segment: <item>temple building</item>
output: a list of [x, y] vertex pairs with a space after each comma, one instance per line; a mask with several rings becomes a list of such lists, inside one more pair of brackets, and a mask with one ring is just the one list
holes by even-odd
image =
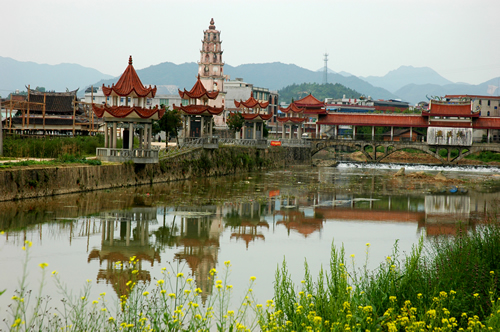
[[90, 112], [78, 103], [77, 95], [78, 89], [66, 92], [55, 92], [41, 91], [32, 89], [28, 86], [26, 95], [15, 95], [11, 94], [10, 98], [2, 103], [5, 108], [6, 119], [3, 122], [3, 128], [21, 134], [52, 135], [87, 135], [99, 126], [94, 122]]
[[[250, 98], [245, 101], [240, 100], [239, 102], [235, 100], [234, 101], [235, 106], [241, 113], [245, 121], [242, 130], [243, 135], [243, 139], [264, 139], [264, 126], [266, 121], [272, 118], [273, 114], [268, 112], [267, 109], [269, 102], [260, 102], [254, 98], [253, 92], [251, 92]], [[238, 136], [241, 133], [237, 133]]]
[[294, 133], [294, 127], [297, 127], [297, 138], [300, 139], [302, 135], [302, 130], [303, 122], [307, 121], [303, 113], [304, 111], [303, 109], [299, 108], [292, 102], [288, 107], [284, 108], [279, 108], [281, 112], [285, 113], [285, 116], [277, 117], [277, 121], [282, 124], [282, 139], [286, 139], [287, 125], [289, 129], [289, 139], [292, 139], [294, 136], [293, 131]]
[[[198, 74], [203, 85], [208, 92], [218, 92], [217, 97], [209, 101], [208, 105], [214, 107], [224, 109], [225, 103], [225, 97], [224, 82], [227, 77], [224, 73], [224, 63], [222, 60], [222, 54], [223, 52], [221, 46], [220, 31], [216, 29], [213, 18], [212, 18], [208, 29], [204, 31], [204, 34], [202, 42], [202, 47], [200, 51], [200, 60], [198, 63]], [[225, 123], [226, 115], [222, 112], [214, 116], [214, 123], [217, 128], [227, 128]]]
[[304, 131], [308, 133], [317, 138], [321, 137], [320, 136], [320, 127], [317, 123], [319, 116], [327, 113], [324, 102], [322, 102], [310, 94], [303, 98], [293, 102], [297, 108], [303, 109], [303, 115], [305, 116], [306, 120], [304, 124]]
[[182, 99], [187, 101], [187, 104], [178, 106], [173, 105], [174, 110], [179, 110], [183, 116], [183, 123], [184, 121], [181, 144], [187, 144], [196, 139], [200, 139], [205, 143], [210, 144], [214, 143], [218, 147], [217, 142], [213, 138], [214, 116], [219, 115], [224, 111], [223, 107], [210, 106], [211, 102], [215, 100], [219, 97], [219, 91], [207, 91], [202, 82], [200, 75], [198, 75], [197, 81], [189, 92], [185, 88], [184, 91], [178, 90], [179, 94]]
[[[103, 161], [107, 161], [122, 162], [132, 160], [136, 163], [154, 163], [158, 162], [158, 151], [151, 149], [152, 133], [152, 124], [153, 120], [159, 120], [163, 115], [165, 110], [158, 107], [147, 107], [149, 99], [153, 98], [157, 91], [156, 87], [145, 87], [141, 82], [132, 64], [132, 57], [130, 55], [128, 65], [118, 82], [110, 87], [102, 86], [103, 93], [106, 97], [105, 103], [100, 105], [92, 104], [93, 110], [97, 117], [104, 119], [104, 125], [105, 147], [97, 149], [97, 157]], [[123, 149], [117, 149], [117, 144], [118, 130], [123, 129]], [[139, 130], [139, 148], [134, 150], [133, 146], [134, 130]]]

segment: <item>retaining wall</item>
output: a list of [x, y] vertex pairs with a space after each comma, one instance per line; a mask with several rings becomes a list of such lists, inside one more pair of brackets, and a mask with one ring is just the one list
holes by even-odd
[[198, 177], [220, 176], [262, 168], [275, 169], [291, 165], [310, 164], [311, 160], [310, 148], [288, 147], [274, 147], [264, 150], [258, 150], [254, 148], [236, 147], [223, 147], [211, 150], [200, 149], [161, 161], [157, 164], [135, 164], [131, 163], [115, 164], [109, 164], [97, 166], [77, 165], [24, 167], [0, 170], [0, 201], [13, 200], [71, 193], [120, 187], [190, 179]]

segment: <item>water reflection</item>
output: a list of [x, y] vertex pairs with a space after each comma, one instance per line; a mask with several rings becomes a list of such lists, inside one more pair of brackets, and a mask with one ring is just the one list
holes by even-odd
[[[284, 255], [295, 257], [301, 255], [322, 264], [328, 261], [328, 249], [334, 237], [347, 244], [360, 242], [362, 251], [366, 242], [375, 243], [379, 238], [382, 245], [390, 246], [393, 239], [406, 239], [404, 244], [410, 247], [422, 235], [428, 238], [438, 235], [454, 235], [460, 227], [470, 229], [485, 221], [499, 194], [477, 191], [431, 194], [434, 184], [408, 183], [403, 179], [395, 180], [382, 171], [319, 169], [296, 169], [292, 171], [249, 174], [223, 178], [216, 178], [53, 197], [15, 202], [0, 203], [0, 210], [4, 213], [0, 225], [5, 234], [0, 237], [0, 248], [10, 248], [1, 252], [0, 263], [7, 268], [17, 270], [16, 264], [23, 258], [21, 248], [25, 240], [36, 241], [38, 258], [47, 261], [57, 270], [68, 269], [76, 275], [73, 286], [78, 288], [82, 285], [78, 278], [97, 280], [97, 293], [111, 286], [119, 297], [128, 295], [131, 290], [127, 283], [132, 277], [147, 282], [159, 277], [161, 267], [167, 264], [192, 276], [205, 301], [213, 293], [214, 281], [209, 272], [226, 259], [241, 260], [241, 265], [249, 264], [248, 269], [237, 273], [236, 280], [244, 280], [262, 270], [268, 273], [280, 263]], [[19, 275], [1, 274], [0, 283], [8, 289], [15, 289]], [[133, 256], [138, 259], [135, 268], [128, 262]], [[303, 260], [297, 260], [297, 267], [300, 271]], [[81, 264], [86, 258], [88, 267], [82, 268]]]
[[[129, 280], [150, 281], [151, 277], [149, 269], [143, 268], [143, 262], [149, 262], [152, 268], [155, 262], [161, 263], [160, 253], [154, 246], [150, 244], [150, 239], [149, 224], [157, 224], [157, 217], [156, 208], [131, 208], [133, 209], [104, 212], [100, 213], [101, 239], [101, 244], [100, 249], [92, 249], [88, 256], [88, 264], [93, 260], [99, 260], [99, 268], [96, 279], [97, 283], [104, 282], [112, 286], [119, 298], [123, 297], [127, 297], [133, 288], [134, 284], [129, 283]], [[103, 264], [106, 268], [101, 268]], [[134, 261], [132, 265], [131, 260]]]

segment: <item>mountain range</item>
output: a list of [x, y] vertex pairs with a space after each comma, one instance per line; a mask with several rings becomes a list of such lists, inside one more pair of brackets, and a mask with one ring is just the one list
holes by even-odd
[[[421, 67], [403, 66], [383, 76], [377, 76], [357, 77], [345, 72], [338, 73], [328, 70], [328, 83], [338, 83], [375, 99], [401, 99], [412, 104], [426, 100], [426, 96], [443, 96], [447, 94], [469, 94], [488, 95], [492, 93], [498, 96], [498, 89], [500, 78], [495, 78], [478, 85], [474, 85], [463, 83], [454, 83], [446, 79], [429, 67]], [[42, 86], [49, 90], [61, 91], [72, 90], [79, 88], [79, 95], [83, 95], [85, 88], [91, 85], [98, 86], [103, 84], [110, 85], [116, 82], [117, 78], [102, 73], [94, 69], [81, 66], [77, 64], [63, 64], [55, 65], [39, 64], [32, 62], [23, 62], [0, 56], [0, 95], [5, 96], [17, 89], [23, 91], [28, 84], [33, 88], [37, 86]], [[242, 78], [246, 83], [251, 83], [255, 86], [278, 90], [291, 84], [312, 83], [324, 83], [323, 70], [312, 71], [295, 65], [275, 62], [273, 63], [247, 64], [236, 66], [225, 64], [224, 71], [231, 79]], [[195, 82], [199, 66], [195, 62], [184, 63], [179, 65], [169, 62], [164, 62], [159, 64], [136, 70], [143, 83], [149, 85], [174, 85], [182, 89], [190, 89]]]

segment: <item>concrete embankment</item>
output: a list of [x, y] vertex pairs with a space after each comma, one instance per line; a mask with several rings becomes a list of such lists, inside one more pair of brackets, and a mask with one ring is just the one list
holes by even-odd
[[220, 176], [262, 168], [275, 169], [291, 165], [310, 164], [311, 160], [310, 148], [300, 148], [274, 147], [264, 150], [241, 147], [225, 147], [212, 150], [199, 149], [164, 160], [157, 164], [148, 164], [144, 165], [130, 163], [116, 164], [109, 164], [98, 166], [77, 165], [26, 167], [0, 170], [0, 201], [14, 200], [87, 191], [139, 185], [190, 179], [199, 177]]

